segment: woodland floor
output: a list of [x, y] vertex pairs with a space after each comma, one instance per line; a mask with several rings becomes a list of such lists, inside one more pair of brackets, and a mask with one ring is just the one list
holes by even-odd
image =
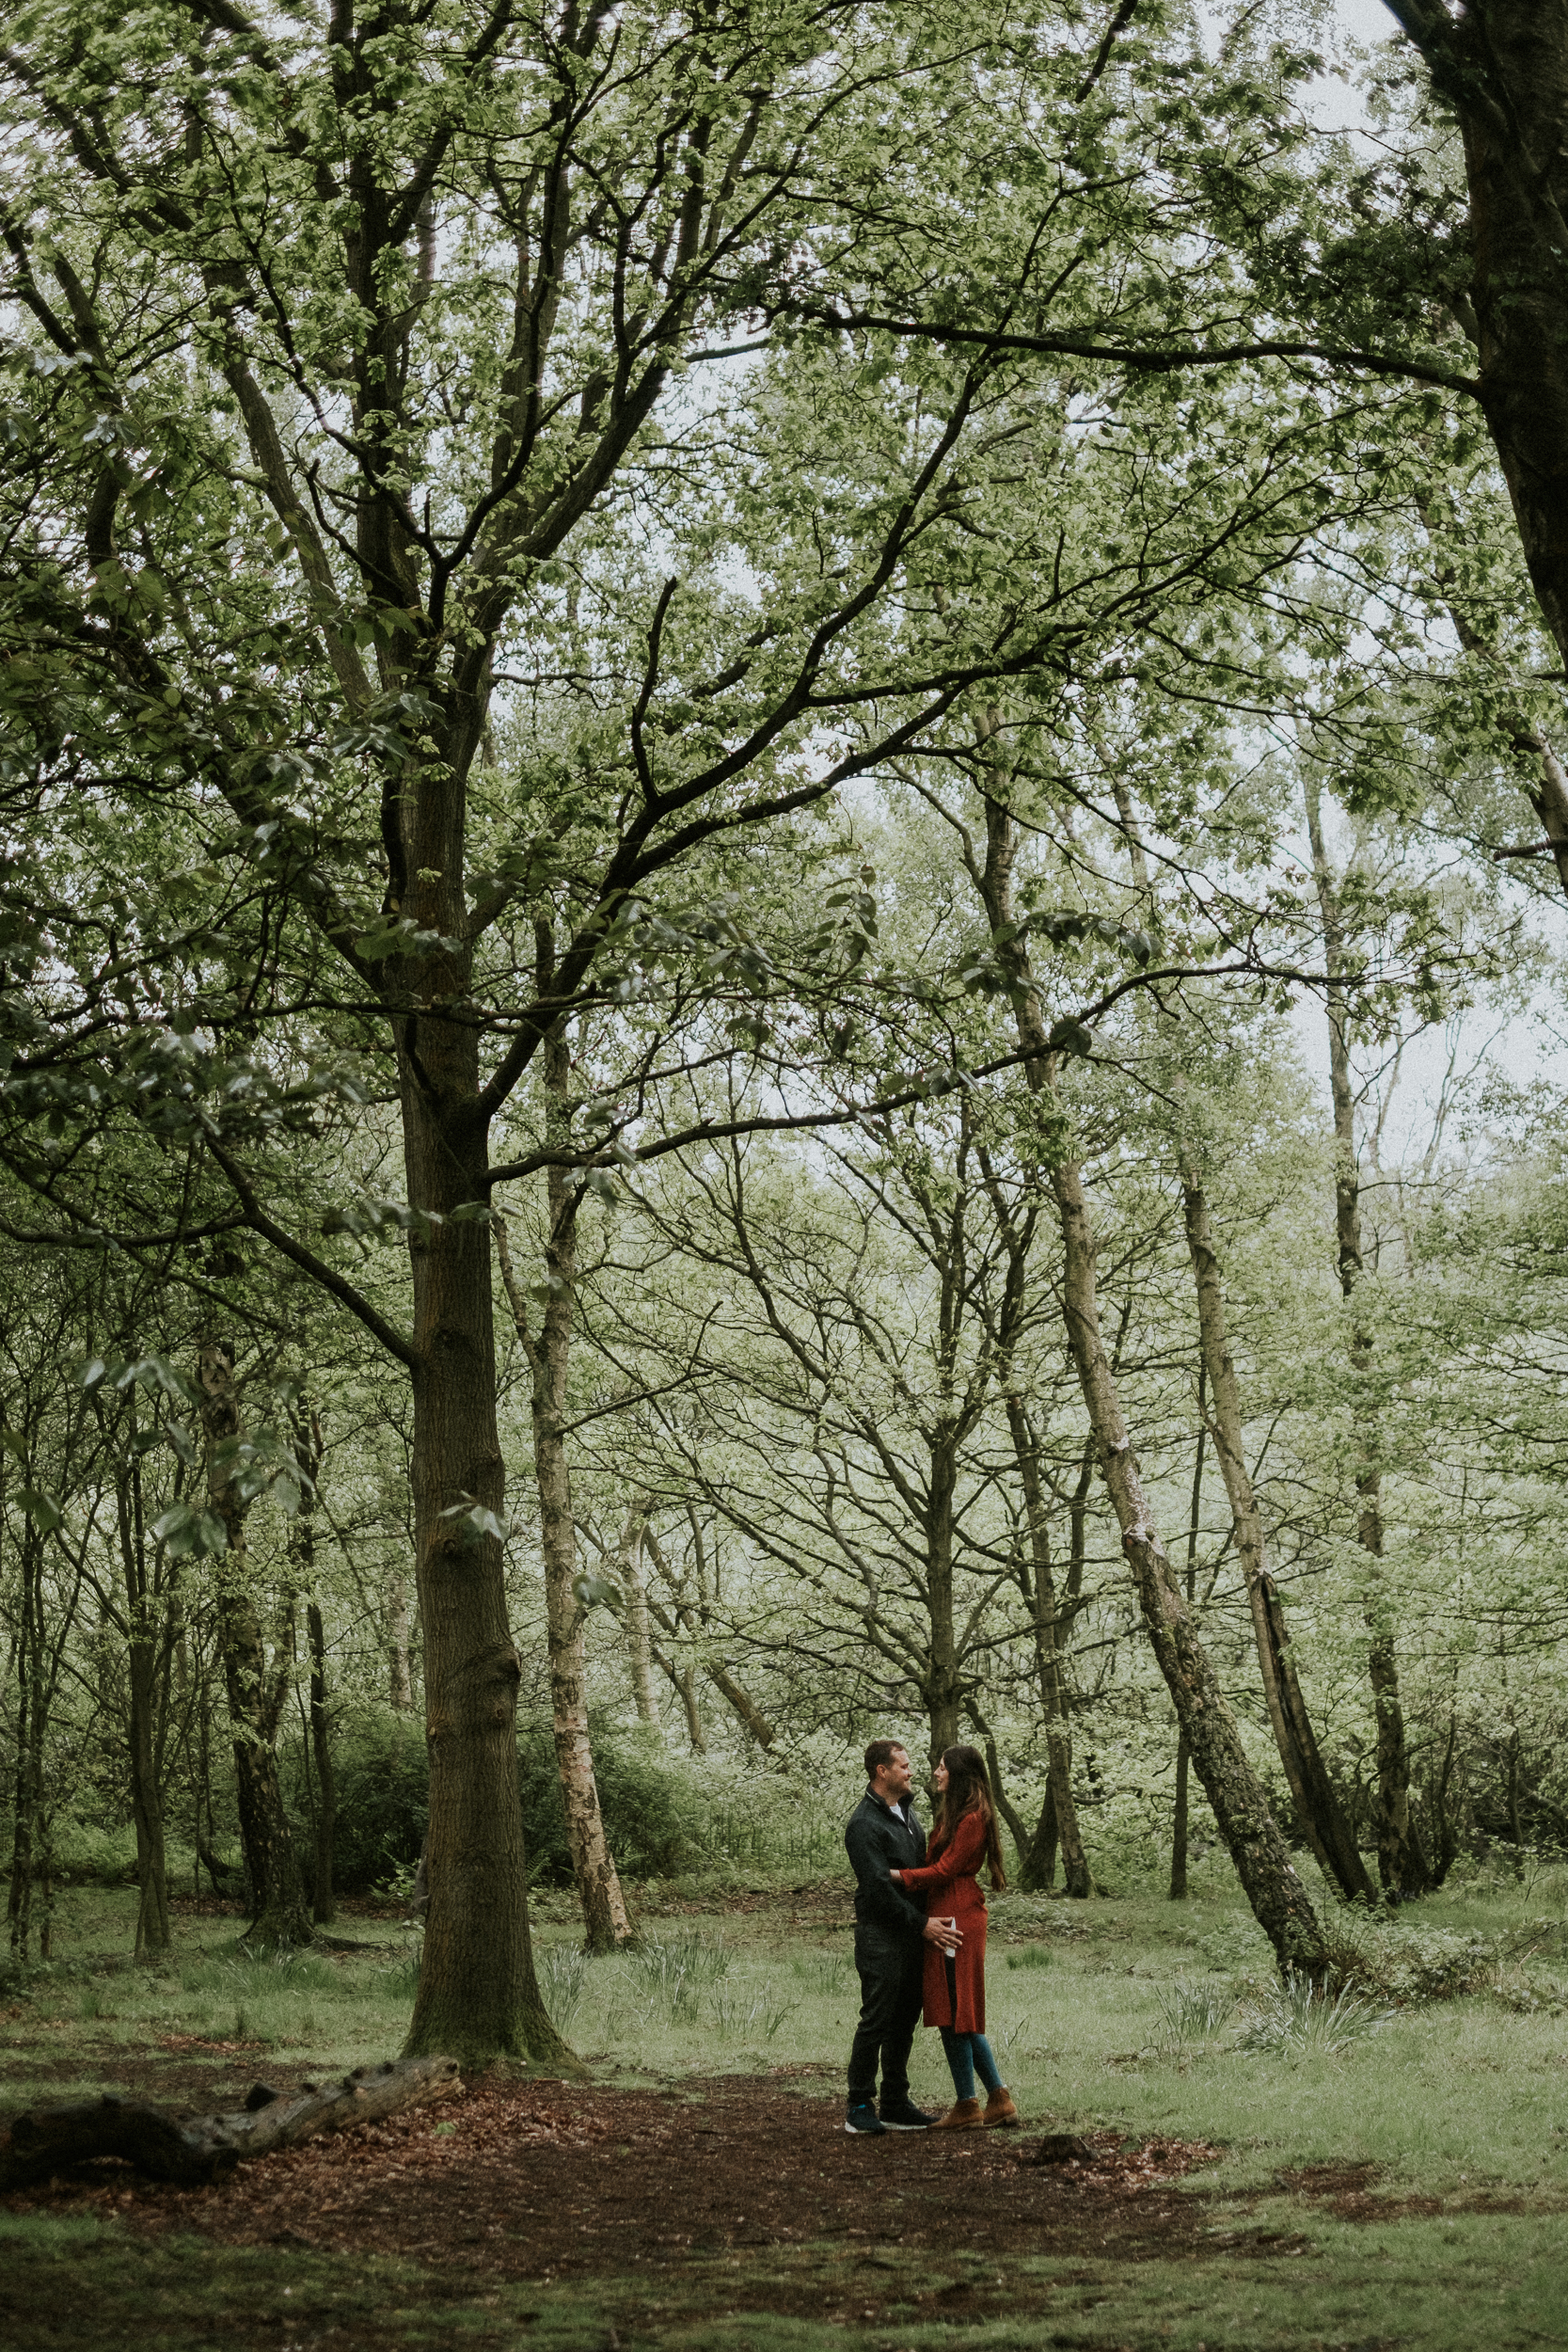
[[[10, 2352], [64, 2352], [127, 2342], [150, 2352], [259, 2352], [262, 2345], [543, 2347], [551, 2352], [803, 2352], [827, 2344], [878, 2352], [1033, 2352], [1033, 2347], [1291, 2347], [1291, 2352], [1394, 2352], [1396, 2347], [1568, 2345], [1568, 2270], [1560, 2252], [1567, 2198], [1554, 2185], [1446, 2174], [1432, 2185], [1368, 2160], [1243, 2166], [1213, 2140], [1094, 2125], [1085, 2112], [1031, 2114], [1017, 2133], [846, 2137], [839, 2066], [807, 2058], [733, 2072], [715, 2069], [627, 2085], [483, 2076], [442, 2103], [249, 2163], [221, 2187], [187, 2192], [144, 2182], [115, 2164], [89, 2165], [0, 2203], [0, 2339]], [[257, 2078], [285, 2090], [323, 2067], [259, 2041], [169, 2030], [129, 2042], [82, 2017], [56, 2056], [52, 2021], [9, 2009], [8, 2108], [90, 2077], [199, 2112], [238, 2105]], [[1041, 2130], [1082, 2130], [1087, 2161], [1039, 2164]]]

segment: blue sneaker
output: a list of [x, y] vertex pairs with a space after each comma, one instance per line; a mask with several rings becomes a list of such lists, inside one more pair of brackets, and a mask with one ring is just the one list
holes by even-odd
[[879, 2136], [884, 2134], [888, 2128], [879, 2116], [875, 2106], [868, 2101], [850, 2107], [846, 2115], [845, 2131], [851, 2136]]

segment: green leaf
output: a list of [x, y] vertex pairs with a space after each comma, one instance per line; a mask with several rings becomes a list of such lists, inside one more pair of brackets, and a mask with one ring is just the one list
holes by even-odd
[[1051, 1030], [1049, 1041], [1051, 1046], [1077, 1056], [1087, 1056], [1093, 1052], [1097, 1041], [1093, 1032], [1077, 1019], [1068, 1018], [1056, 1022]]
[[43, 1534], [49, 1534], [63, 1523], [65, 1515], [63, 1509], [55, 1497], [43, 1488], [25, 1486], [19, 1490], [17, 1500]]
[[463, 1502], [449, 1507], [439, 1515], [442, 1519], [454, 1522], [456, 1529], [471, 1542], [478, 1542], [482, 1537], [489, 1536], [504, 1544], [508, 1533], [495, 1514], [486, 1507], [467, 1498]]

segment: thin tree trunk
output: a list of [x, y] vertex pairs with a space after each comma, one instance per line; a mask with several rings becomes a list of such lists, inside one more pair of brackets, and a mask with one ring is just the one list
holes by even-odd
[[[673, 1642], [683, 1631], [690, 1638], [703, 1642], [705, 1611], [693, 1608], [686, 1592], [689, 1574], [678, 1582], [650, 1521], [643, 1521], [642, 1539], [673, 1604], [674, 1614], [658, 1604], [641, 1588], [645, 1606], [644, 1628], [650, 1615]], [[777, 1733], [760, 1708], [723, 1665], [704, 1658], [704, 1669], [751, 1736], [765, 1753], [772, 1748]], [[693, 1668], [679, 1668], [655, 1645], [650, 1653], [683, 1699], [693, 1753], [706, 1753], [697, 1704]]]
[[393, 1569], [387, 1590], [388, 1671], [389, 1703], [397, 1712], [412, 1712], [413, 1699], [410, 1655], [410, 1619], [406, 1578], [401, 1568]]
[[41, 1751], [45, 1718], [43, 1674], [42, 1544], [30, 1518], [24, 1525], [21, 1542], [21, 1619], [17, 1650], [18, 1713], [13, 1799], [13, 1836], [8, 1902], [10, 1950], [21, 1960], [28, 1958], [32, 1937], [35, 1883], [43, 1846]]
[[927, 1519], [927, 1596], [929, 1640], [923, 1692], [928, 1715], [930, 1755], [933, 1768], [945, 1750], [958, 1743], [964, 1692], [958, 1659], [953, 1558], [953, 1500], [957, 1479], [956, 1450], [944, 1426], [934, 1435], [929, 1446], [930, 1466]]
[[[552, 1721], [567, 1838], [590, 1951], [612, 1950], [631, 1940], [632, 1932], [603, 1823], [594, 1767], [586, 1694], [585, 1611], [573, 1588], [578, 1570], [575, 1519], [563, 1433], [568, 1414], [568, 1374], [576, 1272], [576, 1221], [579, 1192], [561, 1168], [546, 1171], [548, 1231], [546, 1248], [546, 1291], [538, 1340], [534, 1340], [502, 1227], [497, 1226], [497, 1253], [518, 1335], [530, 1364], [536, 1482], [540, 1502]], [[570, 1060], [564, 1030], [559, 1027], [545, 1043], [543, 1073], [552, 1132], [564, 1138]], [[548, 991], [552, 950], [547, 926], [539, 926], [540, 988]]]
[[682, 1667], [656, 1643], [650, 1643], [653, 1660], [668, 1679], [680, 1700], [685, 1713], [689, 1749], [693, 1755], [705, 1755], [707, 1751], [697, 1695], [695, 1671], [690, 1665]]
[[[1064, 1891], [1069, 1899], [1085, 1899], [1092, 1893], [1092, 1878], [1083, 1845], [1071, 1783], [1071, 1746], [1047, 1514], [1039, 1471], [1037, 1448], [1023, 1402], [1009, 1380], [1006, 1403], [1014, 1455], [1022, 1493], [1030, 1546], [1032, 1628], [1045, 1726], [1052, 1799], [1050, 1871], [1043, 1883], [1053, 1878], [1056, 1847], [1059, 1842], [1064, 1869]], [[1023, 1859], [1021, 1884], [1027, 1884], [1034, 1867], [1033, 1842]]]
[[[1281, 1968], [1322, 1977], [1327, 1964], [1322, 1930], [1251, 1766], [1212, 1661], [1196, 1629], [1152, 1519], [1101, 1332], [1096, 1272], [1097, 1248], [1077, 1163], [1064, 1156], [1050, 1169], [1064, 1241], [1063, 1305], [1069, 1341], [1147, 1630], [1187, 1738], [1191, 1756], [1252, 1908], [1274, 1947]], [[987, 861], [975, 874], [1006, 972], [1029, 1086], [1041, 1096], [1055, 1136], [1069, 1132], [1069, 1120], [1055, 1089], [1056, 1057], [1050, 1046], [1023, 941], [1015, 932], [1011, 878], [1018, 836], [1009, 810], [987, 797]]]
[[[1188, 1891], [1189, 1783], [1190, 1756], [1184, 1732], [1179, 1728], [1170, 1878], [1168, 1899], [1186, 1900]], [[1190, 1613], [1196, 1607], [1196, 1554], [1200, 1527], [1201, 1500], [1207, 1429], [1205, 1415], [1207, 1367], [1200, 1361], [1198, 1376], [1198, 1425], [1190, 1503], [1185, 1576], [1185, 1597]]]
[[198, 1354], [201, 1412], [207, 1445], [208, 1501], [227, 1531], [228, 1548], [214, 1564], [215, 1617], [233, 1740], [241, 1839], [250, 1883], [251, 1920], [248, 1931], [260, 1945], [279, 1947], [308, 1943], [311, 1937], [299, 1867], [281, 1792], [276, 1748], [277, 1721], [261, 1618], [250, 1585], [246, 1534], [247, 1505], [238, 1491], [230, 1448], [242, 1435], [232, 1352], [227, 1342], [209, 1336]]
[[320, 1419], [303, 1399], [293, 1414], [293, 1445], [300, 1474], [300, 1501], [288, 1533], [291, 1572], [294, 1592], [306, 1596], [308, 1653], [309, 1661], [309, 1738], [317, 1791], [310, 1916], [317, 1925], [329, 1923], [336, 1915], [333, 1878], [333, 1855], [337, 1805], [324, 1619], [315, 1590], [315, 1516], [325, 1448]]
[[1148, 1632], [1175, 1703], [1193, 1761], [1255, 1915], [1272, 1942], [1281, 1968], [1321, 1977], [1327, 1963], [1322, 1931], [1246, 1755], [1213, 1665], [1196, 1629], [1154, 1524], [1100, 1335], [1096, 1277], [1097, 1248], [1076, 1163], [1065, 1160], [1052, 1173], [1062, 1213], [1066, 1257], [1064, 1289], [1069, 1335]]
[[706, 1745], [697, 1696], [695, 1669], [689, 1664], [677, 1672], [673, 1665], [668, 1668], [682, 1702], [686, 1716], [689, 1746], [693, 1755], [706, 1755]]
[[138, 1906], [135, 1947], [136, 1961], [157, 1959], [171, 1947], [158, 1729], [161, 1698], [166, 1705], [166, 1691], [160, 1692], [160, 1679], [166, 1680], [172, 1647], [167, 1636], [167, 1620], [173, 1606], [172, 1583], [160, 1595], [149, 1571], [139, 1459], [134, 1456], [120, 1470], [116, 1483], [118, 1530], [127, 1599], [128, 1756], [131, 1802], [137, 1846]]
[[990, 1787], [996, 1808], [1012, 1836], [1021, 1868], [1028, 1851], [1030, 1839], [1026, 1824], [1009, 1800], [1003, 1779], [999, 1754], [993, 1731], [971, 1701], [969, 1710], [973, 1723], [983, 1742]]
[[326, 1676], [325, 1627], [320, 1604], [313, 1598], [308, 1603], [307, 1616], [310, 1668], [309, 1703], [310, 1740], [318, 1787], [318, 1803], [312, 1895], [312, 1918], [318, 1924], [329, 1923], [336, 1915], [333, 1876], [336, 1813], [336, 1791]]
[[1441, 1886], [1457, 1856], [1459, 1845], [1455, 1810], [1449, 1802], [1453, 1784], [1457, 1738], [1457, 1715], [1451, 1705], [1443, 1760], [1431, 1783], [1431, 1820], [1434, 1861], [1433, 1884]]
[[1223, 1292], [1205, 1192], [1192, 1153], [1183, 1146], [1180, 1160], [1184, 1220], [1196, 1289], [1203, 1356], [1211, 1392], [1210, 1422], [1231, 1511], [1271, 1724], [1300, 1821], [1325, 1873], [1336, 1881], [1347, 1900], [1373, 1900], [1373, 1888], [1323, 1764], [1290, 1650], [1282, 1608], [1267, 1570], [1263, 1525], [1244, 1457], [1241, 1395], [1227, 1331]]
[[709, 1660], [705, 1668], [708, 1677], [725, 1699], [742, 1725], [763, 1753], [770, 1752], [776, 1737], [775, 1728], [745, 1690], [721, 1662]]
[[[1382, 1565], [1384, 1532], [1375, 1416], [1366, 1408], [1355, 1415], [1362, 1457], [1356, 1479], [1359, 1501], [1357, 1532], [1368, 1577], [1369, 1675], [1375, 1712], [1378, 1792], [1376, 1835], [1380, 1879], [1386, 1892], [1397, 1901], [1428, 1892], [1434, 1881], [1411, 1814], [1409, 1758], [1399, 1683], [1393, 1610]], [[1349, 1001], [1341, 979], [1345, 948], [1342, 919], [1324, 842], [1318, 779], [1309, 763], [1303, 777], [1306, 812], [1330, 981], [1327, 1003], [1330, 1070], [1336, 1144], [1336, 1219], [1338, 1270], [1342, 1295], [1351, 1311], [1350, 1359], [1358, 1383], [1370, 1372], [1371, 1340], [1354, 1313], [1354, 1295], [1364, 1270], [1354, 1094], [1348, 1044]]]
[[619, 1579], [625, 1598], [624, 1621], [634, 1701], [640, 1723], [655, 1726], [659, 1723], [653, 1689], [648, 1601], [641, 1562], [647, 1512], [641, 1504], [629, 1511], [620, 1542], [618, 1559]]

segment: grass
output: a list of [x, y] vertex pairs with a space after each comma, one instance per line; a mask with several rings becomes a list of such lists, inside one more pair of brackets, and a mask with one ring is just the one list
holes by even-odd
[[[990, 2307], [981, 2316], [934, 2318], [882, 2290], [869, 2318], [864, 2251], [826, 2244], [682, 2265], [681, 2277], [491, 2285], [388, 2260], [231, 2248], [191, 2238], [148, 2242], [107, 2223], [0, 2217], [0, 2316], [9, 2352], [69, 2352], [112, 2341], [152, 2352], [268, 2352], [281, 2344], [373, 2345], [381, 2352], [527, 2346], [539, 2352], [813, 2352], [863, 2344], [869, 2352], [1111, 2352], [1118, 2346], [1195, 2352], [1359, 2352], [1392, 2345], [1422, 2352], [1506, 2352], [1568, 2344], [1568, 2307], [1558, 2217], [1460, 2217], [1363, 2227], [1317, 2222], [1307, 2252], [1272, 2263], [1240, 2253], [1194, 2264], [1021, 2261], [1006, 2272], [958, 2251], [926, 2272], [939, 2308], [953, 2290]], [[831, 2320], [792, 2318], [778, 2309], [801, 2283], [840, 2301]], [[1290, 2226], [1290, 2212], [1266, 2208], [1250, 2220]]]
[[[782, 2352], [852, 2340], [869, 2352], [982, 2352], [982, 2347], [1248, 2346], [1299, 2352], [1399, 2344], [1423, 2352], [1568, 2343], [1568, 2270], [1559, 2252], [1568, 2195], [1568, 1874], [1461, 1886], [1390, 1921], [1341, 1919], [1359, 1978], [1335, 2008], [1274, 1980], [1262, 1939], [1220, 1868], [1208, 1866], [1184, 1906], [1148, 1892], [1079, 1906], [1006, 1895], [992, 1908], [989, 2031], [1027, 2122], [1208, 2140], [1226, 2152], [1203, 2185], [1219, 2199], [1213, 2228], [1304, 2235], [1305, 2250], [1267, 2261], [1240, 2249], [1192, 2264], [1015, 2264], [981, 2284], [999, 2310], [940, 2322], [913, 2307], [848, 2308], [832, 2328], [784, 2316], [791, 2265], [851, 2281], [858, 2256], [844, 2247], [751, 2249], [743, 2262], [682, 2264], [677, 2316], [666, 2277], [487, 2290], [400, 2268], [284, 2250], [163, 2246], [159, 2293], [140, 2308], [149, 2248], [110, 2224], [0, 2217], [0, 2334], [20, 2352], [82, 2343], [51, 2280], [79, 2276], [117, 2301], [117, 2329], [153, 2348], [354, 2339], [361, 2321], [391, 2348], [435, 2341], [575, 2347]], [[225, 1919], [182, 1920], [175, 1957], [156, 1971], [130, 1967], [131, 1898], [81, 1888], [61, 1898], [55, 1968], [0, 1994], [0, 2059], [17, 2099], [41, 2059], [52, 2097], [114, 2081], [118, 2058], [181, 2036], [257, 2042], [326, 2070], [395, 2053], [414, 1987], [414, 1948], [391, 1919], [353, 1924], [370, 1952], [246, 1955]], [[820, 2069], [820, 2090], [834, 2095], [859, 1999], [848, 1932], [821, 1919], [788, 1922], [791, 1900], [689, 1916], [669, 1889], [634, 1951], [586, 1959], [569, 1900], [547, 1897], [536, 1925], [541, 1980], [554, 2012], [596, 2077], [630, 2086], [792, 2066]], [[1278, 2185], [1296, 2167], [1375, 2165], [1383, 2192], [1436, 2201], [1437, 2214], [1344, 2223]], [[914, 2095], [934, 2107], [949, 2095], [936, 2035], [916, 2039]], [[1480, 2193], [1516, 2211], [1462, 2211]]]

